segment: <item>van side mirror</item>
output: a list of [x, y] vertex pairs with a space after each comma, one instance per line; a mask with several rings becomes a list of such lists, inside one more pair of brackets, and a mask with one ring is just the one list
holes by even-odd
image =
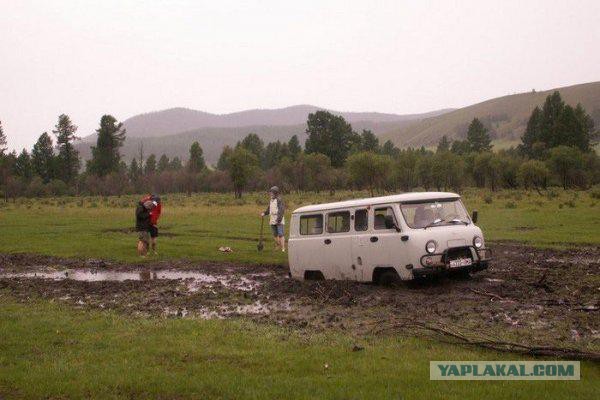
[[477, 223], [478, 217], [478, 211], [476, 210], [475, 209], [472, 213], [472, 218], [471, 218], [473, 223]]
[[386, 215], [385, 218], [385, 228], [388, 229], [394, 229], [398, 232], [400, 232], [400, 230], [397, 226], [392, 215]]

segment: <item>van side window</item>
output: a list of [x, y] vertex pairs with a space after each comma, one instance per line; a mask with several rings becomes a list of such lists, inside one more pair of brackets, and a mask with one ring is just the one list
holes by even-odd
[[328, 214], [327, 223], [327, 232], [330, 233], [348, 232], [350, 229], [350, 211], [344, 211], [342, 212], [334, 212]]
[[365, 209], [355, 210], [355, 218], [354, 227], [355, 231], [366, 231], [368, 228], [368, 211]]
[[390, 207], [383, 207], [381, 208], [376, 208], [374, 211], [374, 228], [378, 230], [387, 229], [385, 225], [385, 217], [389, 215], [391, 215], [395, 222], [396, 222], [393, 211], [394, 210]]
[[304, 215], [300, 217], [300, 235], [317, 235], [323, 233], [323, 215], [319, 214], [320, 215]]

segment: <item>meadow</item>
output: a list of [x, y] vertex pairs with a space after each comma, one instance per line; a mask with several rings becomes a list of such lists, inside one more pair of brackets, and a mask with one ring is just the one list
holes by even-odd
[[[25, 252], [64, 257], [97, 258], [125, 261], [140, 261], [135, 252], [134, 209], [138, 196], [100, 197], [22, 199], [9, 203], [0, 202], [0, 222], [3, 232], [0, 244], [0, 253]], [[286, 255], [272, 251], [268, 229], [265, 230], [267, 245], [262, 253], [256, 251], [260, 225], [259, 213], [267, 206], [266, 194], [252, 192], [237, 200], [230, 194], [163, 195], [163, 213], [160, 223], [159, 254], [162, 259], [179, 258], [210, 261], [227, 261], [250, 263], [286, 264]], [[468, 188], [461, 194], [468, 211], [478, 210], [480, 225], [488, 242], [512, 241], [540, 247], [594, 246], [600, 244], [600, 193], [598, 189], [586, 191], [566, 191], [555, 189], [539, 194], [534, 191], [505, 191], [493, 192]], [[302, 205], [369, 196], [365, 192], [338, 192], [333, 195], [326, 193], [292, 194], [285, 196], [288, 213]], [[217, 250], [222, 246], [232, 247], [234, 253], [222, 253]]]
[[[448, 344], [426, 338], [403, 335], [359, 336], [338, 331], [314, 332], [252, 322], [244, 319], [211, 320], [165, 317], [142, 317], [75, 307], [33, 296], [26, 301], [14, 297], [9, 290], [0, 290], [0, 398], [290, 398], [377, 399], [444, 398], [520, 398], [545, 399], [573, 397], [593, 398], [600, 388], [600, 366], [591, 362], [582, 362], [582, 380], [573, 382], [437, 382], [429, 380], [429, 360], [522, 360], [528, 357]], [[134, 207], [138, 196], [106, 197], [21, 199], [0, 205], [0, 253], [32, 253], [72, 258], [96, 258], [140, 263], [135, 253], [136, 234], [132, 232]], [[266, 205], [266, 195], [254, 192], [237, 201], [229, 194], [164, 195], [158, 259], [166, 261], [180, 259], [242, 263], [286, 264], [286, 255], [273, 250], [268, 241], [263, 253], [256, 250], [260, 221], [259, 214]], [[542, 193], [519, 191], [492, 192], [469, 189], [462, 192], [468, 211], [479, 210], [479, 222], [490, 245], [503, 241], [513, 241], [539, 247], [600, 246], [600, 199], [597, 191], [566, 191], [554, 189]], [[289, 211], [304, 204], [367, 196], [358, 192], [338, 192], [332, 196], [327, 193], [290, 194], [285, 197]], [[231, 246], [233, 253], [220, 253], [218, 246]]]

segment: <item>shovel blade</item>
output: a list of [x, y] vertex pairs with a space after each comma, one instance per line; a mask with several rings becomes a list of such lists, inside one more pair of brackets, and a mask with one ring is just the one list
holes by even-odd
[[264, 245], [261, 243], [260, 242], [257, 246], [258, 251], [262, 251], [264, 249]]

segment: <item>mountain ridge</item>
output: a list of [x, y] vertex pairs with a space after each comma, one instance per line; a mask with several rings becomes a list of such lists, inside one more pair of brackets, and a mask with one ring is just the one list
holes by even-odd
[[[425, 118], [438, 115], [453, 109], [447, 109], [437, 110], [421, 114], [397, 114], [374, 112], [344, 112], [311, 105], [296, 105], [287, 107], [272, 109], [267, 108], [244, 110], [230, 113], [218, 114], [182, 107], [177, 107], [135, 115], [123, 121], [128, 137], [149, 137], [166, 136], [201, 128], [238, 128], [246, 126], [285, 126], [301, 124], [306, 122], [308, 114], [320, 110], [327, 110], [334, 114], [343, 116], [350, 123], [361, 121], [386, 122], [403, 121]], [[96, 135], [91, 135], [84, 138], [85, 142], [91, 139]]]
[[[297, 135], [302, 145], [307, 138], [306, 131], [306, 123], [281, 126], [273, 125], [246, 126], [235, 128], [202, 128], [190, 130], [167, 136], [147, 137], [127, 137], [120, 152], [124, 160], [128, 162], [135, 157], [139, 160], [139, 153], [143, 143], [144, 158], [153, 153], [158, 157], [164, 154], [171, 158], [176, 156], [185, 161], [189, 156], [189, 148], [194, 141], [198, 141], [203, 149], [206, 162], [210, 165], [216, 163], [222, 151], [223, 147], [227, 145], [232, 146], [249, 133], [255, 133], [266, 143], [279, 140], [287, 142], [293, 135]], [[411, 121], [387, 122], [358, 121], [353, 124], [353, 128], [359, 132], [363, 129], [371, 130], [376, 134], [388, 131], [393, 128]], [[85, 142], [81, 141], [76, 146], [82, 158], [86, 160], [91, 158], [91, 146], [95, 144], [91, 141]]]
[[[172, 157], [176, 156], [186, 161], [191, 143], [198, 141], [204, 150], [205, 158], [210, 165], [216, 162], [224, 146], [233, 145], [249, 133], [256, 133], [266, 143], [277, 140], [286, 141], [295, 133], [303, 144], [306, 138], [306, 119], [309, 113], [323, 108], [310, 105], [297, 105], [278, 109], [256, 109], [224, 114], [216, 114], [180, 107], [137, 115], [124, 121], [127, 137], [121, 152], [127, 163], [134, 157], [139, 158], [139, 150], [143, 142], [145, 157], [152, 153], [158, 157], [162, 154]], [[536, 91], [502, 96], [457, 109], [444, 109], [428, 113], [403, 115], [372, 112], [345, 112], [329, 111], [344, 116], [357, 132], [367, 128], [378, 135], [381, 143], [389, 139], [401, 147], [431, 146], [437, 144], [442, 135], [446, 135], [451, 139], [464, 139], [469, 124], [473, 118], [479, 118], [489, 129], [493, 139], [515, 142], [520, 138], [533, 108], [544, 103], [547, 95], [558, 89], [565, 103], [574, 105], [580, 102], [596, 122], [596, 127], [600, 126], [600, 81], [540, 91]], [[76, 145], [83, 159], [90, 159], [90, 147], [95, 139], [93, 134]], [[195, 116], [181, 125], [177, 123], [180, 114]], [[144, 129], [145, 124], [154, 130]]]
[[430, 146], [436, 144], [444, 134], [450, 139], [465, 139], [469, 123], [475, 118], [479, 118], [490, 131], [491, 137], [495, 139], [510, 141], [518, 140], [522, 136], [531, 113], [535, 107], [543, 104], [547, 96], [555, 91], [559, 91], [564, 102], [574, 106], [578, 103], [582, 104], [588, 113], [595, 119], [597, 129], [600, 124], [600, 81], [591, 82], [539, 91], [526, 92], [497, 97], [464, 107], [456, 109], [444, 114], [423, 119], [391, 130], [380, 135], [380, 141], [391, 140], [400, 147], [415, 146]]

